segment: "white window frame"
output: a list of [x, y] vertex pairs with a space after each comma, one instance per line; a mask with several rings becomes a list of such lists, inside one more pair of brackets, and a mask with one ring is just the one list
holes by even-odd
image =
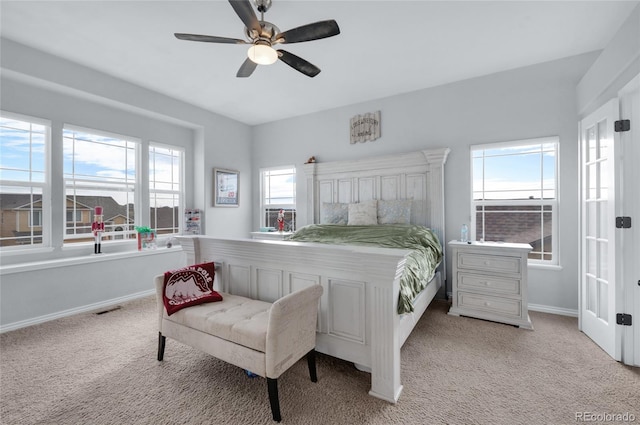
[[[283, 166], [263, 168], [259, 169], [260, 181], [260, 227], [266, 227], [266, 209], [282, 209], [295, 211], [297, 217], [297, 198], [296, 200], [297, 192], [296, 187], [294, 187], [293, 194], [294, 202], [291, 204], [266, 204], [265, 201], [266, 196], [265, 195], [266, 183], [265, 179], [267, 173], [275, 171], [293, 170], [292, 174], [296, 177], [296, 181], [295, 185], [297, 185], [297, 170], [295, 165], [287, 165]], [[292, 221], [293, 230], [298, 229], [295, 217]]]
[[151, 178], [151, 165], [149, 165], [148, 181], [149, 191], [149, 219], [151, 224], [152, 199], [154, 193], [178, 195], [177, 232], [173, 233], [162, 233], [163, 236], [169, 236], [182, 234], [184, 227], [184, 222], [185, 178], [185, 149], [182, 147], [154, 142], [150, 142], [148, 148], [148, 157], [150, 162], [152, 157], [151, 153], [152, 149], [158, 148], [163, 149], [168, 149], [180, 153], [179, 176], [179, 190], [170, 190], [156, 189], [151, 187], [153, 181]]
[[[134, 221], [127, 230], [121, 232], [117, 231], [110, 231], [105, 223], [105, 231], [103, 234], [103, 243], [105, 243], [108, 237], [118, 240], [123, 238], [132, 240], [136, 238], [135, 226], [139, 226], [141, 214], [140, 191], [141, 168], [140, 164], [141, 140], [138, 138], [115, 133], [77, 126], [75, 125], [65, 124], [62, 130], [63, 150], [64, 148], [65, 130], [73, 131], [92, 135], [118, 139], [133, 143], [135, 158], [135, 179], [125, 184], [133, 189], [129, 190], [109, 189], [113, 191], [133, 192], [134, 216]], [[67, 178], [63, 169], [64, 183], [64, 199], [63, 244], [73, 243], [74, 240], [91, 238], [93, 233], [67, 234], [67, 189], [72, 188], [79, 190], [97, 190], [93, 184], [97, 179], [71, 179]], [[104, 217], [103, 220], [107, 221], [109, 217]]]
[[[558, 211], [560, 203], [560, 175], [559, 171], [560, 155], [560, 148], [559, 137], [555, 136], [548, 137], [475, 145], [470, 146], [471, 194], [471, 221], [470, 232], [472, 239], [478, 240], [482, 240], [482, 235], [477, 235], [478, 227], [476, 211], [479, 206], [505, 206], [509, 207], [528, 206], [534, 205], [542, 207], [551, 206], [551, 229], [552, 238], [551, 247], [552, 259], [550, 260], [528, 258], [528, 264], [556, 266], [560, 264], [559, 245], [560, 234], [559, 234]], [[539, 198], [528, 200], [474, 200], [474, 152], [480, 150], [505, 148], [539, 144], [548, 144], [553, 143], [555, 147], [555, 168], [554, 172], [555, 178], [555, 199], [547, 199]], [[542, 171], [541, 179], [545, 178]]]
[[[45, 147], [44, 160], [44, 182], [7, 180], [0, 180], [0, 186], [8, 186], [28, 188], [37, 188], [41, 193], [41, 225], [36, 227], [41, 227], [41, 236], [36, 236], [32, 235], [31, 239], [42, 239], [40, 244], [33, 243], [21, 245], [0, 247], [0, 251], [7, 252], [14, 250], [30, 250], [42, 248], [47, 248], [51, 246], [51, 236], [52, 232], [51, 219], [51, 131], [52, 124], [50, 120], [46, 120], [41, 118], [0, 110], [0, 116], [4, 118], [40, 125], [44, 127], [44, 143]], [[28, 217], [30, 229], [35, 226], [30, 226], [31, 219], [31, 215], [34, 210], [30, 210]]]

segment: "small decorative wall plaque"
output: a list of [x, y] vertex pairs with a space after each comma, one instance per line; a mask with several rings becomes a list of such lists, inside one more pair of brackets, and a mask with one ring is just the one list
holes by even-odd
[[350, 143], [354, 144], [358, 142], [363, 142], [377, 140], [380, 136], [380, 111], [375, 111], [377, 112], [368, 113], [361, 115], [357, 115], [351, 118], [350, 123]]
[[217, 168], [214, 168], [214, 207], [239, 207], [239, 171], [231, 170]]

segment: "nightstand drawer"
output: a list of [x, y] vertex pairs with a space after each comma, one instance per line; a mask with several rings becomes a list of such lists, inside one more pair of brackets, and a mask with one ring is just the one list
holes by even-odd
[[482, 295], [464, 292], [457, 292], [458, 307], [471, 309], [496, 314], [517, 318], [521, 317], [521, 301], [519, 300], [502, 298]]
[[501, 278], [493, 276], [488, 276], [465, 273], [458, 273], [458, 289], [463, 290], [469, 290], [480, 291], [484, 293], [493, 293], [513, 295], [521, 295], [521, 283], [519, 279], [515, 279]]
[[506, 273], [519, 274], [521, 270], [521, 262], [519, 257], [498, 256], [475, 254], [461, 252], [458, 253], [457, 264], [458, 268], [462, 269], [483, 270], [494, 272], [501, 272]]

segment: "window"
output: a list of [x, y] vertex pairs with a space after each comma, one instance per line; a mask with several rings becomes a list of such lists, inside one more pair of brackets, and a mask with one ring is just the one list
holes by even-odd
[[528, 243], [534, 248], [529, 255], [530, 262], [538, 262], [550, 264], [558, 264], [557, 234], [558, 182], [557, 162], [558, 154], [558, 137], [552, 137], [471, 147], [472, 175], [472, 229], [477, 240]]
[[94, 209], [97, 205], [102, 207], [105, 230], [102, 240], [135, 238], [134, 224], [136, 204], [136, 159], [139, 144], [134, 140], [119, 136], [71, 127], [65, 127], [63, 133], [64, 178], [66, 198], [65, 203], [65, 242], [92, 241], [91, 225], [94, 219]]
[[41, 227], [42, 225], [42, 210], [33, 210], [30, 216], [29, 225], [29, 227]]
[[78, 210], [67, 210], [67, 219], [66, 217], [67, 222], [82, 222], [82, 211]]
[[42, 246], [49, 242], [50, 227], [46, 219], [50, 216], [49, 189], [49, 184], [47, 175], [50, 134], [50, 124], [42, 120], [1, 112], [0, 117], [0, 224], [0, 247], [23, 246]]
[[261, 169], [261, 227], [271, 227], [278, 228], [277, 217], [280, 209], [284, 210], [285, 231], [295, 231], [296, 227], [296, 171], [294, 166], [278, 168]]
[[180, 234], [181, 213], [180, 213], [183, 197], [183, 163], [184, 151], [179, 149], [151, 144], [149, 148], [149, 180], [150, 212], [150, 227], [156, 230], [157, 234]]

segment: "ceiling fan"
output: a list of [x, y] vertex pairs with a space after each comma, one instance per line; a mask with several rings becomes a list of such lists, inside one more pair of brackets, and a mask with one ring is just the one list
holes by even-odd
[[300, 72], [310, 77], [314, 77], [320, 72], [319, 68], [305, 60], [283, 49], [275, 50], [273, 46], [279, 44], [288, 44], [315, 40], [338, 35], [340, 30], [335, 20], [325, 20], [297, 27], [281, 33], [279, 28], [273, 24], [264, 20], [264, 14], [270, 7], [273, 0], [252, 0], [260, 14], [262, 19], [258, 20], [249, 0], [228, 0], [238, 16], [246, 26], [245, 31], [249, 41], [238, 39], [214, 36], [178, 33], [174, 34], [176, 38], [183, 40], [228, 44], [252, 44], [247, 53], [248, 57], [237, 71], [236, 77], [249, 77], [259, 64], [264, 65], [272, 64], [278, 59]]

